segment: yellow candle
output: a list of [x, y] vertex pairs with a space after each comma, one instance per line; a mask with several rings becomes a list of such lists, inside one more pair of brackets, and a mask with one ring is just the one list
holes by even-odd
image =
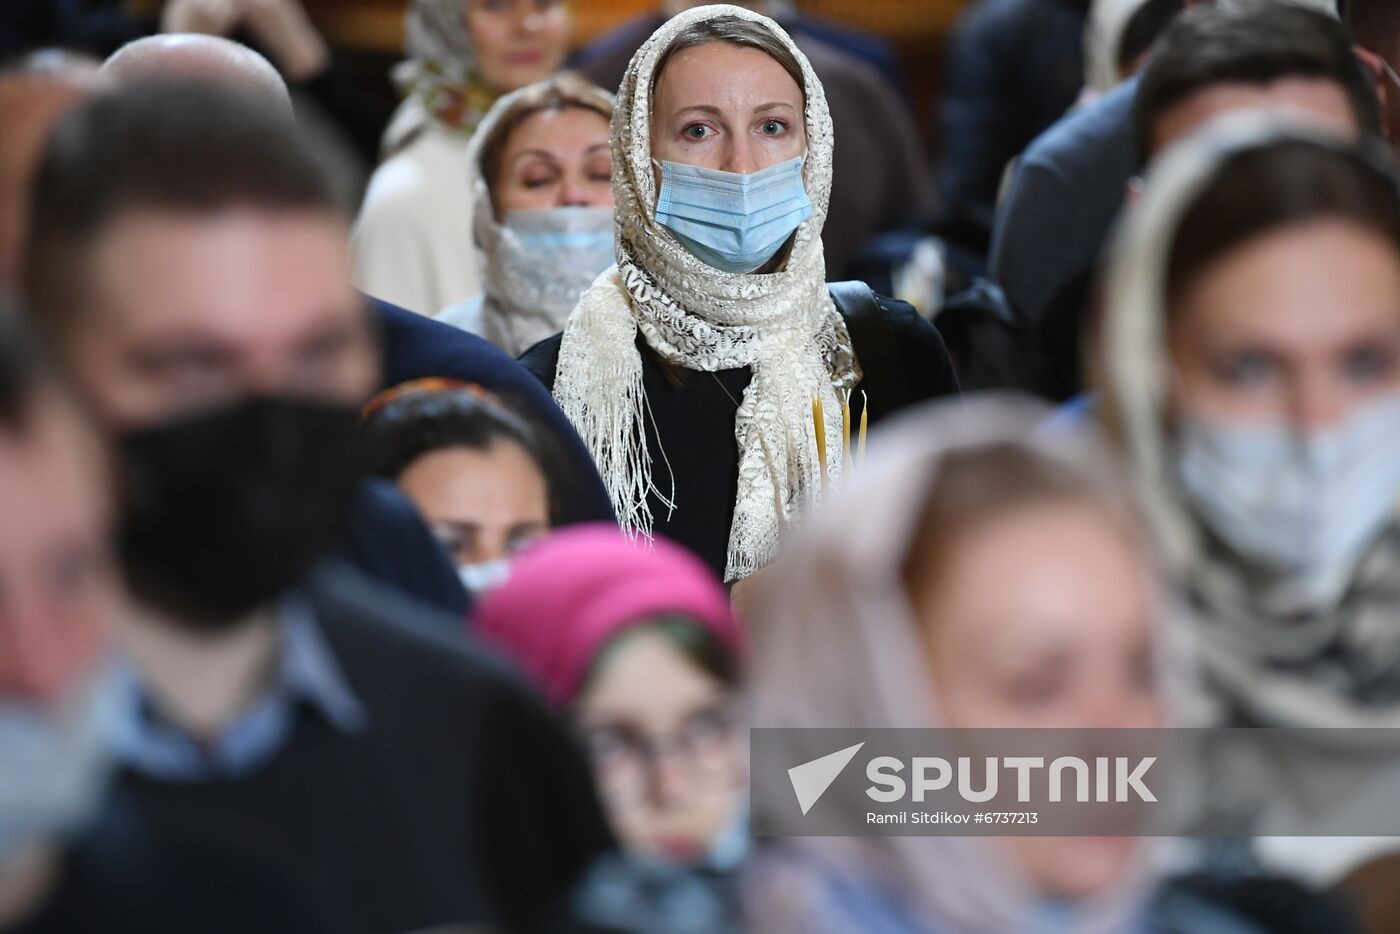
[[859, 428], [857, 445], [856, 462], [857, 467], [863, 466], [865, 456], [868, 420], [868, 399], [864, 390], [862, 393], [862, 409]]
[[821, 479], [821, 487], [824, 494], [828, 488], [828, 469], [823, 405], [820, 395], [814, 397], [812, 408], [815, 436]]
[[850, 400], [851, 390], [847, 389], [843, 394], [842, 421], [842, 443], [843, 473], [849, 473], [851, 468], [851, 458], [852, 454], [850, 445], [851, 439], [850, 406]]

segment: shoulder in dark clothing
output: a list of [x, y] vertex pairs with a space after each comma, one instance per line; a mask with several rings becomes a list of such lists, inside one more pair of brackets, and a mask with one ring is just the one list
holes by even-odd
[[936, 327], [921, 316], [913, 306], [908, 303], [876, 294], [876, 298], [882, 313], [891, 326], [910, 387], [911, 403], [959, 393], [959, 383], [943, 340]]
[[1064, 117], [1033, 142], [1024, 153], [996, 219], [990, 266], [992, 277], [1001, 287], [1017, 312], [1034, 326], [1052, 299], [1074, 279], [1093, 267], [1123, 202], [1127, 185], [1138, 165], [1131, 116], [1138, 81], [1133, 78], [1091, 104]]
[[387, 387], [418, 378], [432, 376], [453, 378], [478, 384], [519, 408], [553, 436], [576, 484], [576, 494], [566, 510], [565, 522], [616, 522], [610, 500], [587, 449], [550, 394], [518, 362], [486, 340], [462, 330], [372, 298], [370, 304], [381, 330], [383, 361], [382, 384]]
[[[405, 710], [404, 723], [430, 724], [435, 712], [445, 713], [439, 734], [413, 738], [425, 770], [435, 770], [455, 761], [461, 769], [457, 780], [438, 778], [437, 795], [422, 794], [425, 801], [471, 793], [471, 824], [481, 835], [473, 844], [484, 877], [481, 881], [504, 914], [490, 921], [509, 931], [551, 930], [568, 912], [568, 901], [592, 859], [616, 845], [600, 809], [587, 762], [567, 726], [507, 664], [485, 650], [449, 637], [438, 623], [394, 595], [377, 592], [369, 582], [329, 569], [313, 585], [311, 596], [319, 618], [325, 619], [328, 641], [345, 666], [347, 677], [372, 714], [403, 699], [406, 681], [412, 683], [413, 714]], [[387, 723], [380, 736], [397, 742], [402, 731]], [[412, 769], [411, 782], [426, 783], [424, 772]]]
[[356, 500], [350, 541], [341, 555], [361, 571], [437, 608], [457, 630], [468, 613], [470, 601], [452, 562], [414, 507], [393, 484], [381, 478], [367, 478], [361, 483]]
[[540, 341], [525, 351], [518, 359], [522, 366], [533, 375], [552, 393], [563, 334], [558, 334]]
[[1073, 104], [1083, 84], [1083, 33], [1087, 10], [1085, 0], [984, 0], [966, 7], [948, 40], [943, 94], [939, 103], [940, 127], [944, 150], [940, 173], [943, 200], [939, 232], [985, 258], [990, 245], [998, 194], [1006, 167], [1039, 134], [1053, 124]]
[[[959, 392], [958, 382], [942, 339], [935, 327], [925, 319], [908, 303], [872, 293], [894, 334], [897, 349], [915, 401]], [[520, 363], [552, 391], [557, 368], [562, 335], [556, 335], [538, 343], [523, 353], [519, 359]], [[856, 353], [860, 358], [860, 347], [855, 347]]]
[[[450, 634], [430, 613], [342, 567], [325, 566], [314, 575], [307, 590], [318, 624], [367, 716], [364, 729], [346, 734], [300, 707], [290, 741], [268, 764], [237, 780], [166, 783], [123, 772], [100, 825], [74, 848], [72, 881], [64, 888], [65, 914], [97, 919], [142, 932], [324, 931], [377, 934], [456, 924], [513, 932], [552, 931], [567, 913], [574, 889], [596, 856], [615, 847], [597, 803], [587, 762], [565, 726], [503, 663]], [[184, 884], [171, 891], [168, 868], [185, 865], [221, 868], [215, 873], [176, 872]]]

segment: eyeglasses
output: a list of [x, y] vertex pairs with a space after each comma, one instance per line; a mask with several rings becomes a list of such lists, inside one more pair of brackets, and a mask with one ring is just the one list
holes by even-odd
[[584, 727], [584, 735], [600, 784], [610, 795], [626, 799], [642, 798], [657, 780], [662, 761], [673, 756], [688, 780], [698, 785], [710, 784], [730, 773], [734, 762], [732, 715], [723, 707], [711, 707], [691, 713], [675, 730], [660, 734], [650, 734], [629, 724]]

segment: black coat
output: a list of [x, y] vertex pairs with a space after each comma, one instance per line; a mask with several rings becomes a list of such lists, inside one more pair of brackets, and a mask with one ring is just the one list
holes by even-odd
[[616, 522], [610, 500], [588, 450], [551, 395], [516, 360], [481, 337], [376, 299], [369, 299], [381, 331], [383, 385], [387, 387], [422, 377], [454, 378], [482, 386], [515, 407], [545, 431], [560, 459], [570, 488], [560, 492], [565, 522]]
[[[738, 404], [752, 376], [748, 367], [711, 373], [680, 369], [669, 374], [638, 336], [643, 363], [643, 385], [657, 429], [646, 430], [656, 488], [668, 493], [674, 480], [676, 510], [668, 517], [666, 507], [653, 497], [650, 503], [655, 532], [691, 549], [722, 577], [738, 485], [738, 447], [734, 429]], [[879, 297], [880, 313], [890, 325], [909, 398], [893, 402], [871, 396], [871, 423], [900, 406], [940, 396], [958, 394], [958, 382], [938, 331], [906, 303]], [[552, 390], [562, 334], [541, 342], [521, 356], [520, 361]], [[867, 368], [878, 352], [853, 336], [856, 358]], [[853, 404], [853, 420], [859, 419], [859, 407]]]
[[288, 742], [266, 763], [240, 779], [169, 783], [123, 771], [97, 824], [73, 848], [48, 910], [23, 931], [138, 931], [154, 934], [241, 932], [384, 934], [451, 925], [510, 932], [554, 931], [566, 924], [574, 890], [594, 858], [615, 846], [595, 797], [590, 769], [566, 726], [514, 675], [488, 656], [440, 633], [444, 626], [427, 613], [339, 567], [322, 568], [308, 588], [318, 624], [366, 715], [365, 729], [347, 735], [302, 704]]

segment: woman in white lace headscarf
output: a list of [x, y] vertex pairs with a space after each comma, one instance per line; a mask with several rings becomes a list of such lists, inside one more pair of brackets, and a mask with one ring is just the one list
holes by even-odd
[[491, 109], [473, 137], [467, 169], [475, 198], [474, 237], [478, 266], [483, 278], [483, 295], [441, 310], [437, 319], [478, 334], [515, 356], [560, 331], [583, 291], [613, 262], [614, 248], [609, 124], [615, 103], [612, 95], [567, 72], [501, 97]]
[[[792, 516], [843, 475], [842, 405], [849, 390], [868, 390], [872, 419], [921, 398], [957, 390], [938, 332], [906, 305], [877, 298], [862, 286], [852, 291], [851, 307], [839, 311], [826, 287], [821, 239], [832, 178], [832, 126], [820, 81], [786, 33], [768, 18], [735, 6], [708, 5], [679, 14], [660, 27], [635, 55], [622, 82], [612, 128], [617, 265], [585, 292], [560, 338], [537, 346], [521, 360], [545, 381], [595, 456], [624, 529], [632, 534], [662, 533], [694, 550], [729, 581], [744, 578], [766, 565]], [[814, 429], [814, 399], [822, 403], [825, 452], [819, 457]]]
[[394, 69], [394, 79], [406, 97], [392, 118], [383, 138], [384, 163], [373, 173], [355, 229], [355, 285], [374, 296], [426, 315], [479, 293], [480, 283], [471, 248], [473, 194], [464, 169], [470, 138], [496, 97], [546, 77], [561, 66], [568, 48], [571, 20], [565, 0], [410, 0], [405, 16], [407, 59]]

